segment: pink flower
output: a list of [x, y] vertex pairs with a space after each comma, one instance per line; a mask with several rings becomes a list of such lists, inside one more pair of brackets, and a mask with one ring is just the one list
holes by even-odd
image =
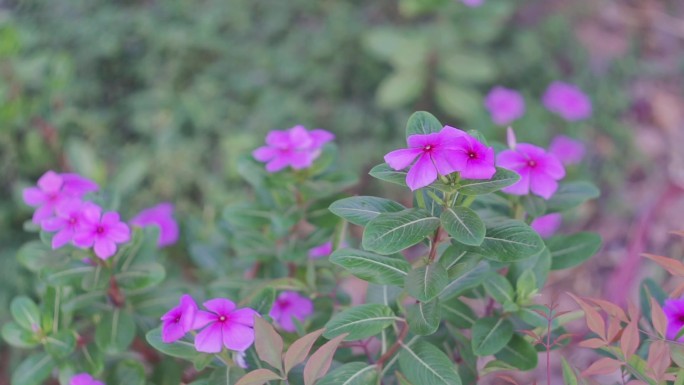
[[125, 223], [120, 221], [119, 213], [113, 212], [107, 212], [101, 215], [101, 208], [97, 206], [93, 205], [84, 208], [82, 212], [81, 225], [73, 238], [74, 244], [79, 247], [84, 248], [94, 247], [95, 254], [100, 258], [105, 260], [114, 255], [117, 250], [116, 243], [124, 243], [130, 241], [130, 229]]
[[165, 343], [170, 343], [180, 339], [188, 332], [193, 329], [196, 314], [198, 310], [198, 307], [190, 295], [184, 294], [180, 299], [179, 305], [173, 308], [161, 317], [162, 323], [162, 341]]
[[213, 353], [219, 353], [224, 345], [228, 349], [236, 351], [243, 351], [249, 348], [252, 344], [254, 340], [254, 317], [259, 315], [256, 311], [250, 308], [236, 309], [236, 304], [227, 299], [218, 298], [207, 301], [203, 304], [210, 312], [200, 310], [197, 312], [194, 326], [194, 329], [200, 329], [207, 326], [195, 336], [195, 346], [198, 352]]
[[389, 167], [396, 170], [404, 169], [413, 163], [413, 165], [407, 174], [406, 182], [411, 190], [416, 190], [432, 183], [441, 175], [445, 176], [454, 172], [459, 171], [472, 178], [481, 179], [486, 177], [494, 166], [493, 150], [484, 146], [476, 139], [464, 132], [453, 127], [445, 126], [439, 133], [409, 135], [407, 141], [409, 148], [396, 150], [386, 154], [384, 158]]
[[256, 149], [253, 153], [254, 158], [261, 162], [266, 162], [266, 170], [269, 172], [277, 172], [289, 166], [296, 170], [303, 169], [310, 167], [315, 159], [320, 155], [324, 144], [334, 139], [334, 135], [326, 130], [318, 129], [309, 131], [304, 127], [299, 125], [287, 130], [281, 131], [275, 130], [270, 132], [266, 138], [266, 146], [261, 147]]
[[329, 256], [333, 250], [333, 246], [332, 242], [326, 242], [322, 244], [314, 247], [309, 250], [308, 254], [309, 258], [313, 259], [317, 259]]
[[280, 326], [284, 330], [288, 332], [296, 332], [296, 327], [293, 319], [297, 319], [298, 321], [302, 322], [313, 313], [313, 302], [309, 298], [299, 295], [299, 293], [292, 291], [283, 291], [277, 298], [269, 314]]
[[537, 218], [532, 221], [531, 226], [542, 238], [548, 238], [552, 236], [556, 233], [560, 226], [562, 222], [562, 215], [557, 213], [552, 213]]
[[80, 229], [82, 221], [84, 208], [89, 207], [93, 209], [100, 209], [94, 203], [81, 201], [76, 199], [68, 199], [62, 201], [55, 209], [56, 216], [51, 218], [46, 219], [41, 222], [41, 226], [44, 231], [53, 232], [57, 232], [52, 239], [52, 248], [57, 249], [72, 241], [76, 232]]
[[102, 382], [94, 379], [90, 374], [86, 373], [81, 373], [75, 375], [71, 377], [69, 385], [106, 385]]
[[179, 235], [179, 227], [173, 215], [174, 206], [170, 203], [162, 203], [150, 208], [142, 210], [138, 215], [131, 219], [130, 223], [141, 227], [150, 226], [157, 226], [160, 230], [158, 242], [159, 247], [169, 246], [177, 242]]
[[549, 150], [549, 152], [553, 154], [564, 164], [568, 165], [580, 163], [584, 156], [585, 152], [585, 146], [581, 141], [575, 140], [566, 136], [561, 135], [554, 138], [551, 143]]
[[[669, 299], [664, 302], [663, 310], [667, 319], [667, 324], [666, 339], [674, 340], [684, 326], [684, 297], [679, 299]], [[680, 337], [677, 341], [684, 342], [684, 337]]]
[[485, 106], [488, 110], [492, 118], [493, 122], [499, 125], [507, 125], [523, 116], [525, 112], [525, 102], [523, 96], [518, 92], [514, 90], [499, 86], [497, 86], [491, 90], [485, 99]]
[[31, 187], [23, 190], [23, 198], [26, 204], [33, 207], [37, 207], [32, 219], [34, 223], [39, 224], [43, 220], [51, 217], [54, 213], [55, 207], [63, 200], [67, 198], [79, 198], [91, 191], [95, 191], [98, 189], [97, 185], [93, 182], [74, 174], [59, 174], [50, 170], [41, 176], [37, 183], [37, 187]]
[[484, 0], [461, 0], [464, 4], [470, 7], [477, 7], [481, 6], [484, 2]]
[[592, 105], [590, 100], [587, 95], [582, 92], [578, 87], [572, 84], [556, 81], [551, 84], [547, 89], [542, 99], [544, 105], [548, 110], [557, 114], [567, 121], [579, 121], [590, 117], [592, 113]]
[[519, 174], [521, 179], [516, 183], [501, 190], [504, 192], [515, 195], [525, 195], [531, 192], [548, 200], [554, 194], [558, 187], [557, 181], [561, 179], [565, 176], [565, 169], [559, 160], [552, 154], [547, 153], [543, 148], [525, 143], [518, 143], [514, 150], [506, 150], [500, 153], [497, 158], [497, 162], [499, 166], [512, 170]]

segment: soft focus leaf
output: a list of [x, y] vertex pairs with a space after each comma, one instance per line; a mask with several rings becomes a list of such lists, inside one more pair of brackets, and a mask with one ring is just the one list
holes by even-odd
[[145, 385], [146, 381], [145, 369], [141, 362], [130, 360], [124, 360], [119, 363], [116, 368], [115, 374], [117, 381], [117, 383], [121, 384], [132, 385]]
[[600, 193], [599, 189], [592, 183], [585, 181], [576, 181], [574, 182], [565, 182], [561, 183], [557, 191], [547, 202], [547, 212], [556, 212], [565, 211], [574, 208], [587, 201], [599, 197]]
[[388, 199], [381, 198], [370, 196], [355, 196], [336, 201], [329, 206], [330, 211], [352, 223], [357, 225], [364, 226], [373, 219], [382, 213], [402, 211], [406, 209], [403, 205]]
[[441, 321], [441, 309], [439, 305], [439, 299], [435, 299], [429, 302], [419, 302], [406, 306], [406, 317], [411, 332], [420, 335], [429, 335], [434, 333], [438, 328]]
[[38, 353], [29, 356], [16, 367], [13, 371], [11, 384], [31, 385], [40, 385], [49, 377], [56, 364], [53, 360], [51, 356], [45, 353]]
[[513, 335], [513, 326], [511, 322], [505, 318], [485, 317], [477, 320], [473, 326], [472, 331], [472, 347], [475, 354], [479, 356], [485, 356], [492, 355], [502, 350], [509, 342]]
[[426, 302], [430, 301], [441, 293], [449, 282], [448, 274], [444, 266], [438, 263], [434, 263], [414, 269], [409, 272], [406, 278], [405, 285], [407, 293], [420, 301]]
[[40, 311], [37, 305], [29, 298], [25, 296], [20, 296], [13, 299], [10, 305], [10, 311], [15, 322], [23, 328], [29, 331], [37, 331], [40, 327]]
[[326, 325], [323, 336], [327, 338], [334, 338], [345, 333], [347, 341], [352, 341], [374, 336], [393, 323], [397, 318], [390, 307], [378, 304], [363, 304], [345, 310], [339, 313], [334, 315]]
[[532, 370], [537, 367], [538, 357], [538, 353], [532, 344], [522, 337], [516, 334], [514, 334], [506, 346], [496, 354], [496, 358], [508, 364], [517, 369], [524, 371]]
[[661, 338], [665, 338], [666, 333], [667, 329], [667, 319], [660, 305], [654, 298], [650, 297], [651, 311], [651, 319], [654, 329], [658, 334]]
[[592, 257], [601, 248], [601, 237], [597, 234], [585, 232], [581, 232], [566, 236], [564, 235], [555, 236], [547, 241], [547, 245], [551, 253], [552, 261], [551, 270], [565, 269], [577, 266]]
[[270, 370], [261, 368], [262, 369], [257, 369], [248, 373], [239, 380], [235, 385], [261, 385], [265, 384], [269, 381], [281, 379], [281, 377], [275, 373]]
[[518, 174], [512, 171], [503, 168], [497, 167], [496, 172], [490, 180], [479, 180], [475, 179], [471, 180], [465, 179], [460, 181], [458, 192], [465, 195], [483, 195], [498, 191], [508, 186], [515, 184], [520, 178]]
[[254, 321], [255, 341], [255, 348], [260, 359], [278, 370], [282, 370], [282, 362], [283, 340], [270, 323], [260, 317], [255, 317]]
[[403, 106], [413, 101], [419, 97], [426, 83], [426, 79], [421, 70], [412, 68], [408, 69], [399, 69], [385, 78], [380, 84], [377, 89], [376, 100], [379, 107], [389, 109]]
[[426, 342], [422, 342], [412, 346], [402, 345], [402, 349], [399, 355], [399, 364], [403, 374], [414, 384], [447, 385], [461, 385], [461, 380], [456, 370], [455, 364], [440, 350], [434, 346]]
[[435, 116], [425, 111], [416, 111], [409, 118], [406, 127], [406, 137], [417, 134], [423, 135], [432, 133], [436, 133], [442, 130], [443, 126]]
[[670, 348], [666, 341], [658, 340], [652, 342], [649, 348], [647, 360], [647, 366], [655, 379], [660, 383], [664, 377], [667, 370], [670, 366], [671, 361], [670, 356]]
[[467, 328], [471, 328], [477, 317], [470, 307], [461, 301], [456, 296], [446, 301], [440, 301], [441, 314], [444, 319], [458, 328], [464, 329]]
[[603, 318], [598, 311], [596, 311], [593, 307], [571, 293], [567, 293], [580, 305], [584, 312], [588, 328], [595, 333], [601, 338], [605, 340], [606, 336], [605, 323]]
[[611, 358], [602, 358], [595, 362], [582, 372], [582, 376], [586, 377], [589, 376], [610, 374], [618, 370], [622, 366], [621, 362]]
[[289, 373], [292, 368], [301, 363], [304, 362], [316, 340], [324, 333], [324, 329], [320, 329], [310, 333], [300, 338], [292, 343], [284, 356], [284, 367], [285, 373]]
[[566, 359], [563, 357], [561, 357], [562, 363], [562, 373], [563, 375], [564, 385], [579, 385], [577, 376], [575, 372], [570, 366]]
[[346, 334], [341, 334], [324, 344], [314, 353], [312, 355], [307, 362], [304, 369], [304, 385], [313, 385], [318, 379], [323, 377], [327, 372], [332, 362], [335, 352], [340, 344], [347, 336]]
[[315, 385], [373, 385], [378, 383], [378, 372], [376, 366], [367, 364], [362, 362], [351, 362], [343, 365], [335, 369], [319, 380]]
[[367, 224], [363, 234], [362, 244], [365, 249], [386, 255], [396, 253], [414, 245], [433, 233], [438, 227], [440, 223], [439, 218], [433, 217], [427, 212], [421, 209], [409, 209], [398, 212], [381, 214]]
[[636, 319], [631, 321], [623, 331], [620, 341], [620, 348], [626, 360], [628, 360], [636, 351], [639, 346], [639, 337], [638, 324], [637, 326], [638, 319]]
[[400, 255], [390, 255], [384, 256], [360, 250], [349, 248], [335, 251], [329, 258], [331, 262], [344, 268], [357, 277], [366, 281], [383, 285], [390, 285], [403, 286], [406, 277], [411, 267], [409, 263]]
[[100, 323], [96, 326], [95, 339], [98, 346], [105, 351], [115, 353], [125, 351], [132, 342], [135, 336], [136, 330], [136, 326], [131, 314], [126, 311], [119, 309], [112, 310], [114, 311], [104, 313]]
[[466, 207], [458, 206], [444, 210], [440, 218], [442, 225], [449, 235], [456, 241], [466, 245], [479, 246], [485, 238], [485, 225], [475, 211]]
[[644, 253], [643, 256], [657, 263], [664, 268], [673, 275], [676, 276], [684, 277], [684, 263], [681, 262], [675, 259]]
[[20, 348], [30, 348], [35, 346], [39, 344], [37, 337], [32, 332], [21, 327], [15, 322], [7, 322], [2, 327], [2, 337], [9, 345]]
[[488, 294], [497, 301], [502, 304], [515, 301], [515, 292], [513, 287], [508, 280], [504, 277], [498, 274], [491, 274], [483, 281], [483, 285]]
[[69, 330], [64, 330], [47, 337], [45, 341], [45, 350], [56, 359], [68, 357], [76, 348], [76, 338], [73, 331]]

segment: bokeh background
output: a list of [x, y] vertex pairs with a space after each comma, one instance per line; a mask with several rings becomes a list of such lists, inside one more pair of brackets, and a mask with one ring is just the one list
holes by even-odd
[[[299, 124], [335, 132], [341, 145], [342, 166], [361, 175], [360, 183], [350, 193], [402, 194], [363, 175], [388, 151], [402, 145], [405, 120], [415, 109], [433, 112], [441, 121], [465, 129], [478, 129], [503, 141], [506, 129], [493, 123], [483, 104], [484, 95], [496, 84], [519, 90], [526, 98], [527, 114], [513, 124], [519, 139], [546, 147], [553, 136], [561, 133], [586, 142], [588, 153], [577, 172], [601, 186], [602, 197], [566, 219], [564, 227], [597, 231], [605, 238], [602, 251], [584, 266], [550, 278], [549, 294], [565, 290], [621, 301], [637, 293], [644, 276], [659, 282], [658, 269], [645, 268], [640, 252], [683, 256], [682, 243], [667, 232], [684, 228], [684, 2], [678, 0], [486, 0], [480, 7], [469, 7], [455, 0], [5, 0], [0, 1], [0, 310], [0, 322], [7, 316], [9, 298], [28, 289], [27, 275], [15, 262], [16, 247], [33, 235], [22, 232], [32, 210], [21, 202], [21, 190], [49, 169], [78, 172], [97, 181], [127, 205], [120, 210], [131, 217], [137, 210], [166, 200], [176, 204], [185, 237], [221, 243], [213, 228], [223, 205], [244, 198], [247, 191], [236, 166], [238, 158], [260, 145], [266, 132]], [[592, 99], [594, 112], [590, 119], [570, 124], [542, 108], [541, 95], [555, 79], [577, 84]], [[0, 341], [0, 385], [7, 372], [6, 352]], [[187, 240], [174, 253], [199, 253]]]

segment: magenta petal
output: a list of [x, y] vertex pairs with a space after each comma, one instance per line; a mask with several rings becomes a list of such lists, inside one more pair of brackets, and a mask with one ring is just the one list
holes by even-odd
[[538, 195], [547, 200], [554, 194], [558, 187], [558, 183], [550, 177], [544, 174], [537, 174], [530, 177], [530, 189], [534, 194]]
[[267, 163], [266, 168], [267, 171], [272, 173], [277, 172], [285, 168], [289, 165], [289, 158], [286, 156], [280, 155], [269, 162]]
[[528, 161], [526, 157], [516, 151], [510, 150], [505, 150], [498, 154], [497, 159], [497, 163], [500, 167], [515, 171], [526, 166]]
[[223, 298], [216, 298], [207, 301], [203, 303], [206, 308], [215, 313], [221, 315], [226, 315], [233, 311], [236, 307], [235, 303], [227, 299]]
[[26, 204], [30, 206], [37, 206], [42, 204], [46, 202], [46, 197], [43, 191], [38, 188], [34, 187], [30, 187], [23, 190], [22, 195], [23, 195], [23, 199]]
[[103, 238], [105, 239], [99, 239], [95, 240], [94, 245], [94, 251], [97, 256], [102, 259], [105, 260], [112, 256], [116, 253], [117, 249], [115, 242], [109, 239]]
[[61, 175], [63, 182], [62, 191], [67, 195], [80, 197], [90, 192], [96, 191], [100, 188], [96, 183], [75, 173], [62, 173]]
[[562, 220], [562, 215], [558, 213], [554, 213], [546, 215], [534, 219], [530, 225], [542, 238], [548, 238], [554, 235], [557, 231], [561, 224]]
[[100, 220], [101, 212], [101, 208], [94, 204], [89, 204], [84, 207], [82, 211], [83, 219], [87, 222], [91, 224], [99, 224]]
[[428, 154], [423, 154], [410, 170], [407, 175], [406, 182], [409, 188], [413, 191], [429, 185], [437, 179], [438, 175], [437, 171]]
[[554, 138], [550, 145], [549, 152], [553, 154], [564, 164], [576, 164], [580, 163], [584, 156], [586, 150], [584, 144], [580, 141], [562, 135]]
[[468, 179], [489, 179], [496, 173], [496, 169], [493, 164], [489, 164], [484, 162], [472, 161], [468, 163], [467, 168], [461, 172], [461, 177]]
[[439, 174], [445, 176], [457, 171], [461, 170], [460, 166], [464, 166], [464, 161], [460, 161], [456, 158], [464, 158], [459, 155], [460, 151], [455, 151], [441, 150], [439, 151], [432, 151], [432, 160]]
[[557, 180], [564, 178], [566, 173], [565, 169], [560, 161], [557, 157], [552, 154], [547, 154], [544, 158], [539, 161], [539, 165], [542, 171], [549, 176]]
[[198, 306], [190, 295], [185, 294], [181, 297], [179, 306], [182, 312], [181, 323], [182, 327], [186, 332], [193, 329], [195, 323], [195, 319], [198, 311]]
[[54, 217], [50, 218], [44, 220], [40, 223], [42, 230], [49, 232], [54, 232], [66, 227], [68, 222], [64, 218]]
[[297, 152], [290, 155], [289, 160], [290, 164], [293, 169], [301, 170], [307, 168], [311, 166], [316, 156], [311, 156], [312, 154], [305, 152]]
[[52, 217], [54, 213], [54, 206], [51, 204], [46, 204], [36, 209], [33, 215], [32, 220], [34, 223], [39, 224], [43, 221], [47, 219]]
[[509, 194], [518, 195], [527, 195], [530, 190], [530, 172], [529, 168], [524, 168], [515, 172], [521, 176], [519, 181], [512, 185], [502, 189], [502, 191]]
[[40, 178], [37, 183], [41, 190], [47, 193], [55, 193], [59, 192], [62, 187], [63, 181], [62, 177], [58, 174], [52, 171], [48, 171], [42, 176]]
[[93, 236], [92, 229], [89, 228], [76, 232], [73, 238], [74, 245], [78, 247], [84, 248], [88, 248], [92, 246], [96, 238]]
[[313, 143], [313, 141], [305, 127], [300, 125], [291, 128], [289, 131], [290, 144], [294, 147], [298, 149], [308, 149]]
[[296, 330], [296, 326], [294, 322], [295, 315], [290, 312], [285, 312], [276, 320], [278, 321], [278, 325], [284, 330], [288, 332], [295, 332]]
[[223, 327], [223, 343], [228, 349], [236, 351], [243, 351], [249, 348], [254, 341], [254, 330], [251, 328], [241, 324], [231, 322], [225, 324]]
[[269, 161], [277, 156], [279, 152], [276, 148], [268, 147], [264, 146], [259, 148], [258, 148], [252, 152], [253, 157], [258, 161], [265, 162]]
[[198, 310], [195, 314], [195, 318], [191, 329], [200, 329], [210, 323], [214, 322], [219, 319], [217, 315], [206, 311]]
[[72, 230], [65, 228], [54, 235], [51, 243], [52, 249], [56, 249], [60, 248], [68, 243], [72, 240], [74, 234]]
[[423, 148], [429, 145], [434, 147], [438, 147], [442, 142], [442, 138], [443, 134], [439, 133], [432, 133], [428, 134], [416, 134], [412, 135], [407, 138], [407, 143], [410, 148]]
[[207, 353], [219, 353], [222, 349], [223, 335], [221, 326], [217, 321], [195, 335], [195, 347], [197, 351]]
[[309, 134], [313, 140], [312, 147], [318, 148], [322, 147], [326, 143], [331, 141], [335, 139], [335, 135], [330, 132], [326, 130], [320, 129], [315, 129], [311, 131], [310, 130]]
[[113, 212], [109, 211], [111, 212], [107, 212], [102, 215], [101, 224], [107, 227], [108, 227], [115, 224], [120, 222], [120, 216], [117, 212]]
[[385, 155], [384, 159], [391, 169], [400, 170], [404, 169], [410, 165], [423, 151], [421, 148], [410, 148], [408, 149], [401, 149], [395, 150]]
[[236, 322], [248, 326], [254, 326], [254, 318], [259, 316], [259, 313], [254, 310], [250, 308], [243, 308], [234, 311], [230, 313], [229, 317], [232, 322]]
[[170, 343], [180, 339], [186, 334], [186, 330], [184, 330], [183, 326], [179, 323], [174, 320], [169, 320], [162, 323], [162, 341], [165, 343]]
[[114, 224], [107, 228], [107, 237], [114, 241], [118, 243], [122, 243], [130, 241], [130, 229], [124, 222], [119, 222]]

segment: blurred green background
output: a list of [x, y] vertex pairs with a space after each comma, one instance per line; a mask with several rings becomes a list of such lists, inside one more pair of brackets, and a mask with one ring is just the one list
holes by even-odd
[[[614, 264], [619, 253], [627, 248], [629, 234], [623, 226], [643, 214], [640, 203], [653, 204], [665, 187], [679, 183], [671, 173], [679, 167], [670, 144], [684, 127], [676, 110], [681, 108], [684, 28], [681, 24], [684, 5], [678, 1], [609, 1], [486, 0], [483, 6], [470, 9], [457, 0], [115, 0], [7, 0], [0, 3], [0, 309], [7, 309], [9, 297], [25, 289], [26, 281], [13, 256], [19, 244], [33, 235], [21, 230], [32, 210], [21, 202], [21, 190], [49, 169], [78, 172], [97, 181], [122, 202], [125, 219], [140, 209], [165, 200], [175, 202], [183, 222], [212, 223], [222, 206], [247, 194], [236, 169], [236, 159], [260, 145], [266, 132], [299, 124], [335, 132], [341, 145], [343, 166], [364, 175], [387, 151], [403, 144], [403, 128], [408, 115], [415, 110], [431, 110], [441, 121], [466, 129], [478, 129], [503, 141], [504, 128], [493, 125], [481, 99], [496, 84], [520, 90], [526, 98], [527, 114], [514, 124], [520, 140], [546, 146], [554, 134], [562, 133], [586, 141], [590, 151], [582, 169], [603, 188], [603, 198], [585, 214], [580, 225], [602, 231], [610, 252], [605, 265]], [[578, 84], [594, 101], [594, 117], [579, 123], [566, 123], [545, 110], [539, 101], [548, 84], [556, 79]], [[363, 177], [354, 192], [378, 191], [386, 187]]]

